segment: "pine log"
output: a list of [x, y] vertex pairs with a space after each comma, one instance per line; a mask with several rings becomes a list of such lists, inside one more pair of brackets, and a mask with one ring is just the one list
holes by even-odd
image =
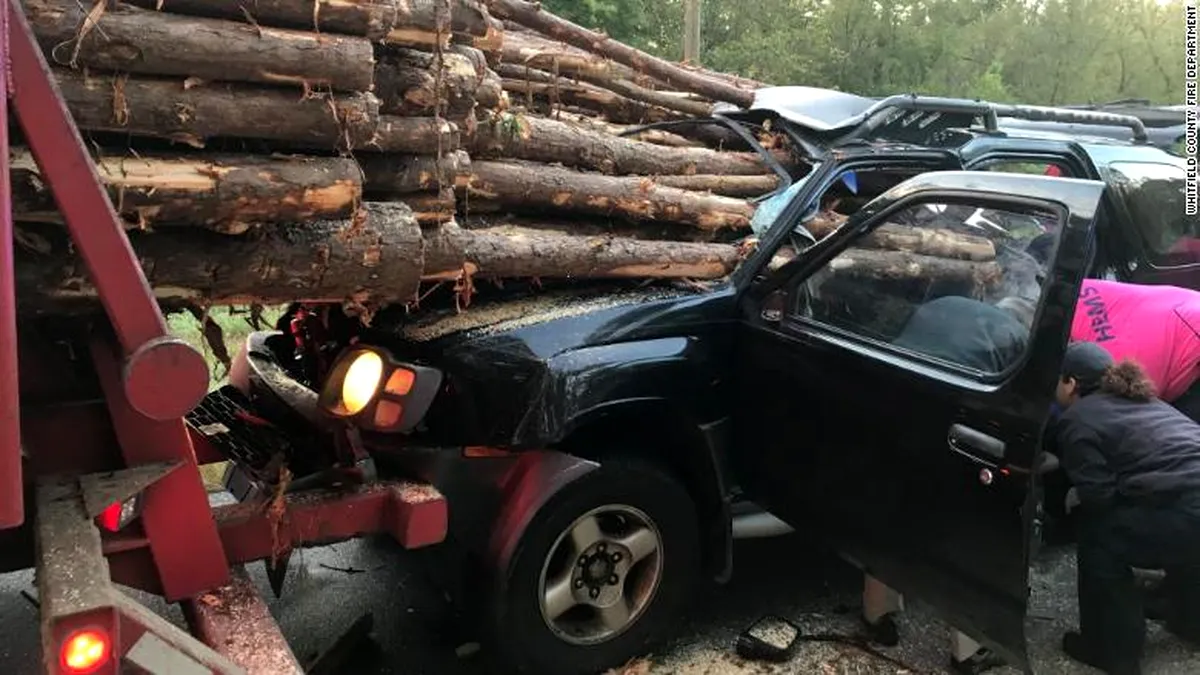
[[753, 101], [753, 93], [724, 81], [679, 66], [582, 27], [541, 9], [540, 4], [518, 0], [488, 0], [489, 10], [498, 17], [512, 20], [536, 30], [552, 38], [609, 58], [632, 68], [636, 71], [646, 73], [672, 86], [696, 93], [713, 100], [729, 102], [747, 108]]
[[367, 190], [392, 194], [404, 194], [430, 191], [465, 183], [469, 179], [471, 162], [469, 155], [465, 151], [448, 152], [440, 158], [434, 155], [407, 155], [387, 154], [363, 156], [360, 161]]
[[719, 175], [699, 175], [657, 176], [653, 179], [660, 185], [733, 197], [745, 197], [750, 198], [762, 196], [776, 189], [779, 185], [779, 178], [772, 173], [758, 176]]
[[317, 95], [300, 98], [295, 92], [282, 89], [265, 89], [242, 85], [212, 83], [192, 86], [174, 79], [142, 77], [136, 78], [121, 75], [87, 76], [75, 71], [56, 68], [55, 76], [74, 121], [80, 129], [132, 134], [169, 139], [202, 148], [205, 139], [217, 137], [252, 138], [290, 142], [299, 147], [330, 149], [356, 148], [372, 142], [379, 126], [378, 101], [372, 94]]
[[[536, 82], [529, 79], [516, 79], [502, 76], [503, 89], [516, 100], [528, 103], [539, 103], [551, 106], [561, 104], [580, 107], [604, 115], [608, 120], [619, 123], [636, 124], [682, 119], [686, 116], [676, 111], [651, 105], [625, 97], [608, 90], [588, 84], [559, 78], [549, 82]], [[503, 63], [498, 69], [505, 68]]]
[[412, 209], [415, 218], [420, 225], [425, 226], [437, 225], [454, 220], [456, 213], [456, 200], [453, 188], [447, 187], [437, 192], [409, 194], [400, 199], [396, 200]]
[[52, 63], [139, 74], [164, 75], [210, 80], [292, 85], [348, 91], [369, 91], [373, 83], [372, 48], [368, 39], [348, 36], [323, 36], [307, 32], [270, 28], [260, 28], [236, 22], [163, 13], [120, 4], [105, 9], [97, 20], [89, 15], [90, 6], [73, 0], [22, 0], [40, 46]]
[[461, 44], [455, 44], [451, 46], [450, 51], [468, 60], [474, 66], [476, 79], [474, 99], [477, 105], [487, 109], [497, 110], [504, 107], [504, 93], [501, 79], [491, 68], [486, 54], [478, 48]]
[[395, 0], [397, 15], [392, 28], [382, 39], [384, 43], [430, 49], [447, 49], [455, 33], [496, 40], [490, 33], [492, 19], [485, 6], [478, 0]]
[[993, 287], [1003, 279], [1003, 273], [998, 263], [954, 259], [918, 254], [905, 251], [883, 250], [853, 247], [844, 251], [832, 260], [826, 269], [836, 278], [867, 279], [878, 282], [897, 283], [917, 282], [951, 284], [964, 288], [979, 290]]
[[455, 33], [454, 41], [461, 41], [482, 52], [489, 63], [493, 65], [500, 63], [502, 59], [502, 51], [507, 38], [507, 34], [498, 20], [491, 18], [487, 31], [483, 36], [467, 36], [465, 41], [462, 33]]
[[134, 0], [127, 0], [130, 4], [171, 13], [237, 20], [256, 25], [307, 30], [319, 33], [338, 33], [366, 37], [372, 40], [382, 39], [395, 24], [397, 15], [397, 0], [249, 0]]
[[633, 126], [613, 124], [589, 115], [563, 111], [557, 111], [555, 119], [561, 121], [568, 122], [576, 126], [618, 137], [659, 145], [674, 147], [707, 147], [701, 142], [671, 132], [658, 129], [645, 130], [638, 133], [625, 136], [621, 135]]
[[[109, 155], [96, 160], [97, 171], [117, 212], [132, 226], [143, 230], [156, 226], [184, 225], [199, 226], [228, 234], [238, 234], [259, 223], [348, 218], [361, 199], [363, 188], [358, 165], [350, 158], [228, 156], [153, 157], [121, 157]], [[21, 147], [12, 151], [10, 160], [14, 218], [21, 221], [62, 222], [55, 200], [31, 153]]]
[[[858, 241], [854, 245], [865, 248], [893, 250], [951, 259], [975, 261], [992, 261], [997, 257], [994, 243], [985, 237], [952, 231], [944, 228], [916, 227], [891, 223], [886, 223]], [[848, 218], [842, 214], [825, 212], [805, 223], [807, 229], [819, 240], [837, 230]]]
[[426, 230], [426, 279], [454, 278], [464, 270], [475, 276], [493, 278], [679, 278], [710, 279], [723, 277], [735, 267], [739, 259], [736, 247], [721, 244], [637, 240], [602, 236], [576, 236], [551, 232], [505, 228], [466, 230], [448, 222], [435, 230]]
[[407, 116], [441, 114], [451, 117], [460, 117], [470, 113], [475, 108], [475, 95], [480, 79], [475, 64], [466, 56], [452, 51], [443, 53], [439, 77], [437, 56], [427, 52], [404, 48], [380, 48], [375, 69], [375, 93], [381, 100], [381, 113]]
[[497, 201], [515, 208], [620, 217], [633, 221], [671, 222], [688, 225], [707, 231], [748, 227], [755, 208], [746, 201], [656, 185], [652, 179], [639, 177], [617, 177], [586, 173], [549, 165], [484, 161], [473, 161], [468, 185], [461, 190], [468, 196]]
[[420, 154], [444, 154], [459, 149], [461, 141], [458, 125], [451, 121], [434, 117], [404, 117], [388, 115], [381, 115], [371, 141], [361, 147], [362, 149], [393, 153]]
[[769, 171], [756, 153], [721, 152], [705, 148], [664, 147], [626, 138], [616, 137], [569, 123], [536, 116], [505, 114], [481, 120], [470, 143], [470, 151], [480, 157], [509, 158], [562, 164], [614, 174], [679, 175], [699, 174], [744, 175], [764, 174]]
[[[366, 204], [363, 217], [271, 226], [244, 236], [232, 237], [193, 228], [182, 228], [153, 233], [130, 232], [130, 240], [157, 298], [221, 304], [282, 304], [295, 301], [315, 302], [398, 303], [413, 300], [424, 264], [421, 231], [409, 208], [401, 204]], [[19, 251], [17, 269], [22, 298], [35, 297], [52, 303], [95, 298], [95, 291], [87, 280], [87, 269], [61, 245], [48, 255]]]

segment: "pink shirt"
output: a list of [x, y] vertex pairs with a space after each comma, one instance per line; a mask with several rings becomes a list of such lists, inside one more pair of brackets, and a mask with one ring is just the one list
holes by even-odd
[[1182, 395], [1200, 376], [1200, 292], [1175, 286], [1130, 284], [1108, 281], [1088, 279], [1083, 284], [1071, 330], [1071, 340], [1095, 342], [1105, 348], [1116, 359], [1132, 358], [1141, 364], [1158, 389], [1162, 400], [1170, 402]]

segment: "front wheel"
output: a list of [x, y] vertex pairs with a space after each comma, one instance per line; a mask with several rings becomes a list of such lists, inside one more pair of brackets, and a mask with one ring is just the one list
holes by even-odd
[[677, 618], [679, 610], [695, 587], [699, 562], [699, 540], [695, 509], [687, 491], [673, 477], [651, 465], [609, 462], [564, 488], [539, 511], [523, 534], [506, 572], [507, 588], [492, 601], [490, 634], [494, 643], [520, 671], [535, 674], [597, 673], [644, 653]]

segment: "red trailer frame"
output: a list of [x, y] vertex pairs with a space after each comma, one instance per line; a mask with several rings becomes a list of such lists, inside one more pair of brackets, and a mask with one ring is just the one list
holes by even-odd
[[[436, 544], [445, 538], [448, 512], [444, 498], [430, 486], [410, 483], [376, 483], [343, 490], [306, 491], [290, 495], [273, 515], [253, 503], [211, 508], [197, 465], [221, 459], [200, 435], [190, 433], [182, 417], [206, 395], [209, 373], [201, 353], [168, 333], [165, 319], [17, 0], [6, 0], [0, 19], [0, 109], [12, 110], [52, 192], [103, 306], [107, 321], [72, 323], [66, 335], [53, 337], [71, 347], [70, 356], [43, 340], [18, 339], [8, 126], [0, 127], [0, 345], [0, 533], [20, 542], [20, 529], [37, 544], [26, 547], [24, 564], [37, 566], [45, 665], [48, 673], [279, 673], [300, 672], [299, 666], [241, 564], [284, 556], [293, 548], [347, 539], [370, 533], [388, 533], [408, 549]], [[114, 581], [160, 594], [169, 602], [182, 602], [195, 638], [139, 605], [113, 586]], [[122, 509], [137, 503], [139, 515], [129, 524], [121, 522]], [[100, 531], [96, 519], [112, 517], [111, 531]]]

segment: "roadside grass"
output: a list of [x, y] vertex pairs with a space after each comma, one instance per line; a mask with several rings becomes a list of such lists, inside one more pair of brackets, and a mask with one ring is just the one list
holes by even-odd
[[[184, 339], [203, 354], [209, 367], [210, 376], [209, 391], [213, 391], [228, 383], [228, 374], [203, 335], [203, 325], [190, 313], [182, 311], [167, 315], [168, 329], [172, 335]], [[227, 353], [234, 358], [247, 337], [255, 330], [250, 323], [250, 312], [246, 309], [222, 307], [211, 309], [208, 315], [220, 328]], [[200, 469], [206, 488], [211, 491], [223, 489], [222, 480], [226, 462], [201, 465]], [[282, 307], [268, 307], [262, 312], [263, 330], [270, 330], [286, 308]]]

